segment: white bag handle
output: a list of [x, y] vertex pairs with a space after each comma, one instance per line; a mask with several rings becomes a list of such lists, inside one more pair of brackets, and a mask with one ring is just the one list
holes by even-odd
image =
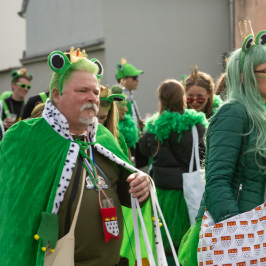
[[189, 173], [193, 173], [194, 159], [195, 158], [197, 170], [198, 171], [200, 170], [200, 166], [199, 151], [198, 130], [197, 132], [197, 129], [195, 124], [192, 129], [192, 134], [193, 140], [192, 151], [190, 163], [189, 168]]
[[[146, 246], [149, 258], [150, 266], [156, 266], [154, 258], [149, 241], [147, 232], [141, 211], [138, 200], [137, 198], [133, 198], [131, 194], [131, 200], [133, 217], [133, 221], [135, 237], [135, 241], [137, 258], [137, 264], [138, 266], [142, 266], [142, 262], [140, 249], [139, 234], [138, 223], [136, 213], [136, 207], [137, 207], [143, 233], [144, 239]], [[159, 224], [158, 220], [157, 211], [157, 209], [162, 219], [168, 239], [170, 244], [176, 265], [179, 266], [179, 264], [177, 256], [171, 237], [161, 210], [156, 197], [155, 194], [153, 186], [152, 188], [151, 186], [150, 191], [151, 199], [152, 203], [156, 203], [151, 205], [156, 208], [153, 210], [155, 215], [155, 221], [157, 228], [159, 228]], [[167, 266], [167, 263], [165, 258], [164, 263]], [[136, 236], [137, 233], [138, 236]]]

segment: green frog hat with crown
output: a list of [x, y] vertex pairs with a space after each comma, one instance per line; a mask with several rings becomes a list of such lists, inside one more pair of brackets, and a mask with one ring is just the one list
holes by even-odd
[[10, 74], [10, 75], [12, 78], [12, 82], [15, 82], [18, 78], [23, 77], [29, 80], [30, 82], [33, 78], [33, 75], [31, 74], [26, 74], [26, 69], [24, 68], [22, 68], [18, 70], [13, 70]]
[[60, 51], [55, 51], [51, 53], [48, 57], [48, 64], [51, 69], [56, 73], [60, 74], [59, 89], [61, 95], [62, 95], [63, 83], [64, 77], [70, 66], [83, 59], [84, 60], [90, 61], [97, 65], [98, 67], [98, 71], [96, 75], [97, 79], [99, 80], [103, 75], [104, 70], [99, 60], [95, 58], [94, 58], [90, 60], [88, 59], [84, 49], [83, 48], [82, 53], [78, 47], [75, 51], [73, 46], [71, 48], [69, 53], [64, 53]]
[[117, 63], [116, 65], [117, 73], [116, 71], [116, 76], [117, 80], [120, 80], [121, 78], [125, 78], [129, 76], [137, 76], [144, 73], [144, 71], [142, 70], [138, 70], [131, 64], [127, 63], [126, 59], [124, 58], [122, 58], [121, 61], [121, 63]]
[[[247, 54], [251, 47], [252, 47], [255, 45], [259, 45], [266, 46], [266, 30], [263, 30], [261, 31], [255, 36], [251, 26], [251, 22], [250, 20], [247, 22], [246, 19], [243, 24], [244, 24], [245, 30], [245, 38], [242, 29], [242, 22], [239, 22], [240, 32], [242, 39], [243, 42], [242, 47], [242, 54], [240, 60], [240, 70], [241, 74], [243, 72], [243, 68], [245, 57], [246, 53]], [[250, 33], [249, 33], [247, 24], [248, 22], [249, 23], [250, 29]]]

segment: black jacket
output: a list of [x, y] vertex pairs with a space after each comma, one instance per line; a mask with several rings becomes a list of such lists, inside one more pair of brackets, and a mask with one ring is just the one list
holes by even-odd
[[[173, 151], [178, 158], [181, 163], [178, 162], [164, 140], [163, 144], [161, 144], [160, 148], [157, 154], [154, 156], [157, 150], [158, 144], [158, 140], [155, 140], [155, 135], [150, 133], [145, 132], [140, 141], [140, 151], [147, 156], [153, 157], [152, 163], [153, 165], [153, 178], [156, 187], [163, 189], [176, 190], [183, 190], [183, 183], [182, 174], [189, 171], [189, 165], [191, 157], [192, 149], [192, 143], [193, 141], [192, 136], [191, 129], [182, 132], [183, 134], [180, 142], [178, 142], [179, 134], [176, 132], [172, 132], [169, 137], [167, 141]], [[199, 137], [199, 141], [200, 159], [204, 159], [205, 147], [203, 138], [205, 131], [205, 127], [201, 124], [196, 124], [197, 129]], [[194, 165], [194, 170], [196, 170], [195, 163]], [[182, 162], [183, 166], [180, 166]]]

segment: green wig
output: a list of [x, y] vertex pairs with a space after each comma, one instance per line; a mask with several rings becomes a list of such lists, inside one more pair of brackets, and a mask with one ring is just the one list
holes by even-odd
[[[98, 73], [99, 69], [98, 65], [89, 60], [85, 59], [81, 59], [76, 62], [77, 63], [72, 63], [67, 70], [64, 75], [63, 80], [62, 89], [62, 93], [63, 93], [65, 85], [68, 83], [75, 71], [86, 71], [91, 73], [95, 75]], [[53, 88], [57, 88], [61, 87], [59, 86], [61, 75], [62, 74], [58, 73], [54, 72], [50, 84], [50, 95], [49, 97], [51, 102], [53, 103], [53, 101], [52, 92]]]
[[[242, 65], [241, 63], [241, 58], [243, 58], [243, 53], [242, 49], [238, 49], [231, 54], [227, 69], [227, 81], [228, 99], [237, 101], [245, 106], [247, 113], [251, 120], [253, 125], [253, 131], [255, 127], [257, 132], [257, 136], [256, 140], [255, 147], [250, 149], [248, 152], [255, 152], [255, 161], [258, 167], [262, 169], [265, 174], [266, 172], [266, 166], [259, 165], [257, 160], [257, 156], [261, 156], [261, 157], [266, 159], [266, 110], [262, 102], [260, 92], [258, 85], [257, 80], [254, 73], [255, 68], [260, 65], [266, 62], [266, 47], [262, 45], [252, 45], [248, 51], [245, 55], [245, 58]], [[247, 133], [250, 134], [251, 132]]]

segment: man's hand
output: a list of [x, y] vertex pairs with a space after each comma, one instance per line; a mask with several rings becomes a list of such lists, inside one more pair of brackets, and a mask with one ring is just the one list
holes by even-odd
[[15, 122], [15, 120], [13, 118], [9, 117], [8, 117], [4, 119], [3, 123], [5, 128], [10, 128]]
[[130, 194], [133, 194], [133, 198], [138, 198], [138, 199], [139, 202], [143, 202], [149, 195], [150, 185], [149, 177], [145, 174], [141, 173], [134, 173], [136, 174], [131, 174], [127, 179], [126, 181], [130, 183], [131, 184], [129, 184], [131, 188], [129, 191]]

